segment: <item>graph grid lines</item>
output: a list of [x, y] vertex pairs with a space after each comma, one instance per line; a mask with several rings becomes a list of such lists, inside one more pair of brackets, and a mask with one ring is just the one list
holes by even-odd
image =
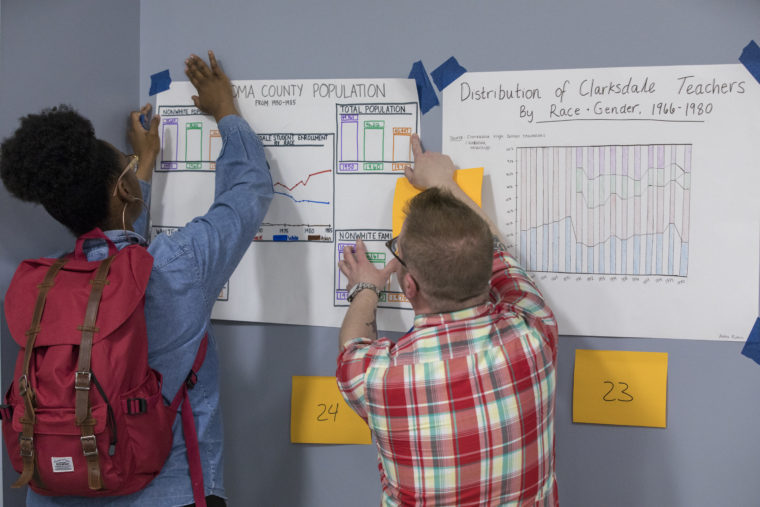
[[688, 259], [692, 148], [691, 144], [652, 144], [645, 145], [565, 146], [521, 147], [516, 149], [520, 262], [530, 271], [587, 274], [658, 275], [687, 277], [688, 273]]

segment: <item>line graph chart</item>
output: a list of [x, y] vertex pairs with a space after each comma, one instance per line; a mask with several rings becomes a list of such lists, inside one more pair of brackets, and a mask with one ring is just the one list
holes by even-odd
[[692, 144], [652, 144], [646, 145], [567, 146], [517, 147], [516, 152], [518, 197], [517, 201], [520, 261], [529, 271], [588, 274], [652, 275], [686, 277], [688, 272], [690, 200], [692, 167]]
[[259, 137], [263, 143], [272, 176], [274, 196], [270, 207], [254, 240], [259, 241], [311, 241], [332, 242], [334, 211], [333, 165], [334, 133], [260, 133]]
[[333, 172], [331, 169], [324, 170], [309, 174], [305, 180], [301, 180], [294, 185], [290, 187], [278, 181], [273, 184], [275, 194], [283, 195], [298, 203], [303, 202], [330, 205], [329, 201], [321, 201], [305, 199], [297, 200], [292, 194], [293, 190], [300, 185], [306, 186], [311, 178], [310, 177]]

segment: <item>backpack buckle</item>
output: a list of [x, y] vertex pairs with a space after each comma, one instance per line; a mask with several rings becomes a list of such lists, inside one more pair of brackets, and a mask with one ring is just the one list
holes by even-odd
[[74, 386], [76, 390], [83, 390], [90, 391], [90, 386], [92, 374], [88, 371], [75, 371], [75, 382]]
[[142, 398], [128, 398], [126, 405], [127, 409], [126, 412], [130, 415], [143, 414], [147, 412], [147, 401]]
[[83, 451], [83, 455], [86, 457], [93, 456], [98, 454], [96, 439], [95, 435], [89, 435], [87, 436], [81, 436], [80, 438], [82, 446]]
[[28, 378], [26, 374], [23, 374], [19, 379], [18, 383], [18, 387], [19, 395], [23, 397], [24, 396], [25, 396], [28, 390], [29, 385], [28, 382]]
[[185, 381], [185, 383], [188, 389], [193, 389], [197, 383], [198, 377], [195, 371], [191, 370], [188, 375]]
[[34, 445], [33, 440], [34, 440], [32, 436], [27, 436], [21, 435], [19, 436], [20, 450], [20, 455], [23, 457], [34, 457]]

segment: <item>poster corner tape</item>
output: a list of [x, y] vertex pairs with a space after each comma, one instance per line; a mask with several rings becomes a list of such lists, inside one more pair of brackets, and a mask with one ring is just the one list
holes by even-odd
[[421, 60], [414, 62], [408, 77], [415, 80], [421, 110], [423, 114], [427, 113], [431, 108], [439, 104], [437, 96], [430, 80], [423, 64]]
[[744, 48], [739, 58], [739, 60], [756, 80], [760, 83], [760, 48], [754, 40], [751, 40]]
[[171, 84], [171, 79], [169, 69], [164, 70], [150, 75], [151, 83], [149, 94], [151, 96], [169, 89]]

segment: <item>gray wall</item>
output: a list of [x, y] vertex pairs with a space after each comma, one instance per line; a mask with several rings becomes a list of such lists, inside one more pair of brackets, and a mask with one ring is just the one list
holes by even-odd
[[[1, 0], [0, 13], [0, 138], [5, 138], [17, 128], [20, 116], [62, 103], [70, 104], [92, 120], [97, 134], [121, 149], [127, 149], [125, 128], [127, 113], [136, 106], [139, 96], [139, 3], [114, 0], [78, 0], [74, 2], [61, 2], [54, 0]], [[14, 198], [0, 184], [0, 295], [4, 295], [14, 271], [20, 260], [52, 253], [71, 243], [73, 238], [66, 229], [49, 217], [42, 207], [20, 202]], [[10, 383], [17, 349], [4, 328], [2, 333], [2, 394]], [[7, 453], [3, 451], [3, 483], [5, 506], [22, 505], [24, 491], [9, 489], [17, 476], [7, 462]]]
[[[260, 2], [236, 0], [197, 3], [149, 0], [137, 4], [130, 1], [27, 2], [4, 0], [2, 4], [2, 45], [0, 135], [10, 134], [19, 115], [59, 101], [71, 102], [92, 118], [100, 135], [123, 147], [123, 112], [147, 100], [149, 74], [169, 67], [174, 79], [181, 79], [184, 59], [190, 51], [203, 55], [208, 47], [216, 51], [229, 75], [239, 79], [406, 77], [413, 61], [422, 59], [429, 72], [452, 54], [470, 71], [620, 66], [734, 63], [749, 39], [760, 40], [760, 4], [755, 0], [640, 0], [636, 2], [601, 0], [552, 1], [481, 0], [470, 2], [447, 0], [360, 2], [347, 0]], [[739, 355], [740, 344], [691, 341], [560, 337], [557, 415], [557, 453], [560, 497], [564, 506], [669, 506], [758, 505], [756, 473], [760, 444], [754, 436], [760, 415], [760, 366]], [[336, 329], [220, 322], [216, 324], [224, 368], [222, 382], [226, 439], [226, 485], [233, 505], [331, 506], [377, 506], [379, 487], [374, 447], [298, 445], [289, 444], [290, 376], [334, 374], [336, 350]], [[573, 358], [575, 348], [663, 351], [669, 353], [668, 429], [655, 429], [572, 424], [571, 415]], [[0, 294], [4, 292], [18, 260], [57, 249], [70, 237], [40, 210], [11, 199], [0, 189]], [[422, 134], [428, 149], [440, 150], [441, 108], [435, 108], [422, 118]], [[704, 297], [730, 297], [730, 289], [716, 282], [716, 292]], [[3, 368], [6, 379], [10, 353], [3, 348]]]

